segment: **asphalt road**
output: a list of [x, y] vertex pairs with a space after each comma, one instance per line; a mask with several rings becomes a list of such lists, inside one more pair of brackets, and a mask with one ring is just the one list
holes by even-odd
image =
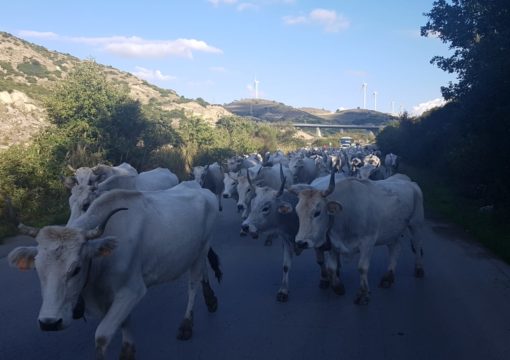
[[[138, 359], [205, 359], [210, 360], [275, 359], [407, 359], [478, 359], [510, 360], [510, 268], [479, 247], [465, 240], [462, 234], [449, 225], [429, 222], [434, 232], [425, 244], [425, 279], [416, 279], [413, 275], [413, 258], [409, 244], [405, 244], [397, 270], [394, 288], [382, 290], [376, 286], [386, 267], [386, 248], [375, 250], [370, 272], [371, 302], [366, 306], [353, 305], [353, 301], [359, 282], [355, 258], [344, 262], [342, 272], [347, 291], [344, 296], [337, 296], [330, 290], [318, 289], [319, 272], [310, 250], [295, 259], [290, 275], [289, 303], [278, 303], [275, 298], [281, 280], [282, 254], [280, 242], [276, 242], [270, 247], [263, 246], [263, 239], [239, 238], [239, 221], [232, 202], [226, 201], [213, 245], [222, 262], [224, 281], [220, 284], [211, 282], [219, 301], [218, 312], [209, 314], [201, 296], [197, 296], [193, 338], [186, 342], [176, 340], [175, 336], [186, 306], [186, 279], [151, 289], [134, 311], [133, 320]], [[39, 282], [35, 271], [21, 272], [8, 266], [4, 256], [0, 261], [0, 360], [22, 359], [54, 360], [89, 359], [94, 358], [94, 331], [99, 319], [78, 320], [65, 331], [45, 333], [38, 330], [37, 317], [41, 302]], [[120, 349], [120, 335], [109, 347], [108, 359], [116, 359]], [[0, 258], [14, 245], [9, 242], [0, 247]]]

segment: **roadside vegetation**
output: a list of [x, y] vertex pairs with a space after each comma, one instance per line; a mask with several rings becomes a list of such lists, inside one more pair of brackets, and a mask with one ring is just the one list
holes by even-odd
[[436, 56], [430, 61], [442, 70], [458, 74], [458, 82], [441, 88], [443, 96], [448, 102], [444, 107], [430, 111], [415, 119], [405, 114], [391, 126], [385, 128], [376, 139], [383, 152], [393, 152], [402, 156], [405, 163], [412, 167], [417, 181], [424, 187], [425, 200], [429, 206], [445, 217], [461, 225], [495, 252], [510, 262], [510, 187], [508, 181], [510, 174], [508, 147], [510, 136], [510, 106], [508, 99], [510, 92], [510, 5], [502, 1], [485, 2], [477, 0], [448, 2], [441, 0], [435, 2], [433, 8], [428, 14], [429, 21], [421, 30], [422, 36], [435, 36], [449, 45], [453, 55], [449, 57]]
[[220, 119], [215, 128], [199, 118], [185, 116], [184, 111], [166, 111], [150, 106], [143, 106], [128, 96], [127, 89], [107, 80], [107, 76], [95, 62], [88, 61], [76, 66], [66, 79], [59, 81], [44, 99], [45, 108], [52, 125], [35, 138], [30, 147], [14, 146], [0, 153], [0, 195], [2, 216], [0, 222], [0, 239], [15, 232], [5, 211], [4, 199], [8, 197], [21, 214], [21, 221], [35, 225], [43, 225], [53, 223], [65, 223], [68, 217], [68, 193], [61, 182], [59, 176], [72, 174], [70, 168], [85, 166], [91, 167], [101, 163], [117, 165], [127, 161], [140, 172], [160, 166], [169, 168], [182, 180], [187, 180], [192, 166], [221, 161], [236, 153], [264, 152], [278, 149], [289, 150], [305, 144], [293, 138], [295, 131], [291, 126], [276, 128], [263, 124], [258, 124], [234, 117]]

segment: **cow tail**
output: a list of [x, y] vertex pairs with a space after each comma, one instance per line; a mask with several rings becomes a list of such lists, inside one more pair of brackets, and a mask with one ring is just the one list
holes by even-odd
[[218, 282], [220, 284], [223, 274], [220, 268], [220, 263], [218, 255], [216, 254], [212, 248], [209, 248], [208, 255], [207, 255], [209, 263], [214, 272]]

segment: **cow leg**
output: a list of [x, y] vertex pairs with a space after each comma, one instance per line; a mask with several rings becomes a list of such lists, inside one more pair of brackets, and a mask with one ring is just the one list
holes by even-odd
[[199, 258], [192, 266], [189, 272], [188, 291], [188, 301], [187, 306], [184, 317], [178, 329], [177, 339], [182, 340], [188, 340], [192, 337], [193, 317], [193, 310], [198, 286], [203, 278], [204, 269], [205, 265], [205, 255]]
[[422, 225], [418, 226], [411, 226], [411, 243], [413, 251], [415, 254], [415, 277], [419, 278], [423, 278], [425, 274], [424, 275], [423, 262], [423, 239], [426, 235], [425, 227]]
[[320, 278], [319, 287], [322, 289], [326, 289], [330, 286], [330, 282], [327, 269], [325, 265], [325, 260], [324, 251], [317, 249], [315, 249], [316, 261], [320, 268]]
[[217, 195], [218, 199], [219, 207], [219, 211], [222, 211], [222, 197], [221, 193]]
[[264, 243], [264, 246], [271, 246], [273, 241], [273, 238], [276, 236], [273, 234], [268, 234]]
[[379, 286], [383, 288], [390, 288], [394, 282], [394, 275], [398, 257], [401, 249], [401, 245], [400, 240], [396, 242], [388, 245], [389, 255], [389, 263], [387, 271], [381, 279]]
[[124, 322], [123, 322], [121, 326], [122, 336], [122, 345], [121, 352], [119, 358], [121, 360], [135, 360], [135, 355], [136, 351], [132, 334], [130, 327], [130, 315]]
[[373, 244], [376, 242], [372, 242], [371, 239], [363, 239], [360, 241], [362, 244], [368, 242], [368, 244], [360, 247], [360, 257], [358, 265], [358, 270], [360, 274], [360, 288], [354, 301], [355, 304], [360, 305], [365, 305], [369, 303], [369, 295], [368, 274], [369, 266], [373, 248]]
[[293, 254], [292, 247], [288, 239], [283, 239], [282, 243], [283, 247], [283, 268], [282, 283], [280, 288], [277, 294], [277, 301], [282, 302], [288, 302], [289, 282], [289, 272], [291, 268], [292, 262], [292, 258]]
[[122, 324], [124, 324], [132, 310], [140, 300], [146, 294], [146, 289], [141, 280], [137, 290], [139, 291], [125, 288], [118, 291], [112, 304], [98, 326], [95, 333], [96, 353], [96, 359], [104, 359], [107, 348], [112, 338]]
[[216, 312], [218, 305], [218, 301], [213, 290], [210, 285], [209, 281], [207, 265], [204, 259], [203, 269], [202, 282], [201, 280], [202, 290], [203, 296], [209, 312], [214, 313], [212, 312]]
[[328, 252], [327, 263], [327, 268], [328, 276], [331, 280], [331, 285], [334, 292], [338, 295], [345, 295], [345, 287], [339, 276], [340, 273], [339, 270], [341, 266], [340, 259], [340, 254], [336, 250], [332, 249]]

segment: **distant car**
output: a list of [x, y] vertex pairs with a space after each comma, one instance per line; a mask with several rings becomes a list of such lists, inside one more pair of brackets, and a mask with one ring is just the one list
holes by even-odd
[[349, 136], [345, 136], [340, 138], [340, 148], [342, 149], [346, 149], [352, 146], [353, 140], [353, 138]]

